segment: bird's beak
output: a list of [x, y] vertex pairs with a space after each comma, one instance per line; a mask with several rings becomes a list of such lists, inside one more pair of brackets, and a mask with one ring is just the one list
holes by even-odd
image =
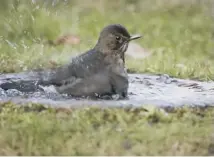
[[134, 35], [130, 37], [129, 41], [138, 39], [142, 37], [142, 35]]

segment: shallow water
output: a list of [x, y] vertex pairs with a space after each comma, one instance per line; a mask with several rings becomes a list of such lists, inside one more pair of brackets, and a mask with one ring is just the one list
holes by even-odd
[[[67, 108], [74, 107], [93, 106], [108, 107], [139, 107], [145, 104], [150, 105], [148, 104], [155, 105], [161, 107], [177, 107], [185, 105], [193, 106], [198, 106], [202, 107], [207, 106], [212, 106], [214, 103], [214, 82], [203, 82], [197, 81], [172, 78], [167, 75], [161, 75], [139, 74], [129, 74], [129, 83], [130, 81], [129, 94], [128, 99], [124, 100], [103, 100], [81, 99], [75, 99], [71, 97], [65, 95], [61, 95], [53, 91], [51, 87], [43, 87], [46, 89], [45, 92], [39, 91], [32, 93], [23, 93], [15, 89], [10, 89], [6, 91], [0, 88], [0, 102], [6, 102], [11, 101], [17, 104], [24, 104], [27, 102], [38, 103], [46, 105], [52, 107], [63, 107]], [[6, 82], [12, 81], [27, 80], [32, 81], [36, 79], [36, 75], [35, 71], [30, 73], [6, 74], [0, 75], [0, 85]]]

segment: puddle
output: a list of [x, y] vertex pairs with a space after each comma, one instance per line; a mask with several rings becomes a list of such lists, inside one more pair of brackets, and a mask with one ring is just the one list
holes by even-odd
[[[23, 93], [15, 89], [10, 89], [6, 91], [0, 88], [0, 102], [6, 102], [10, 101], [20, 105], [27, 102], [38, 103], [46, 105], [50, 107], [62, 107], [66, 108], [75, 107], [91, 106], [110, 107], [140, 107], [146, 104], [150, 104], [155, 105], [159, 107], [177, 107], [185, 105], [193, 106], [198, 106], [202, 107], [206, 106], [210, 106], [214, 104], [214, 82], [203, 82], [197, 81], [172, 78], [167, 75], [161, 75], [139, 74], [129, 74], [129, 95], [127, 100], [102, 100], [80, 99], [75, 99], [71, 97], [52, 92], [50, 92], [51, 87], [44, 87], [48, 89], [46, 92], [42, 91]], [[30, 82], [36, 81], [36, 72], [28, 72], [30, 73], [7, 74], [0, 74], [0, 86], [8, 82], [12, 81], [27, 80]]]

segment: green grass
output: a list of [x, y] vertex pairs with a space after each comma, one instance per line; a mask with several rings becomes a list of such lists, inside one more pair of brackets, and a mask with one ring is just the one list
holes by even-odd
[[[143, 39], [136, 41], [143, 47], [154, 53], [144, 60], [135, 60], [127, 58], [127, 67], [141, 73], [147, 72], [152, 73], [166, 73], [175, 77], [205, 80], [214, 80], [213, 34], [214, 22], [212, 14], [214, 8], [214, 4], [212, 0], [137, 0], [100, 1], [82, 0], [67, 1], [66, 5], [60, 0], [56, 1], [56, 5], [51, 7], [47, 0], [45, 4], [41, 1], [37, 4], [32, 4], [30, 0], [1, 0], [0, 11], [0, 72], [17, 72], [41, 68], [47, 68], [51, 67], [50, 61], [54, 61], [59, 64], [63, 64], [76, 52], [81, 53], [94, 46], [101, 30], [105, 26], [112, 23], [119, 23], [125, 25], [131, 34], [139, 33], [144, 35]], [[207, 155], [214, 154], [213, 117], [214, 110], [210, 108], [203, 110], [186, 108], [178, 109], [170, 113], [148, 107], [148, 112], [142, 109], [131, 110], [117, 109], [109, 109], [103, 110], [94, 108], [76, 109], [47, 109], [40, 107], [19, 107], [9, 104], [2, 104], [0, 114], [0, 155], [7, 155]], [[44, 43], [66, 33], [73, 33], [79, 35], [81, 39], [81, 44], [74, 46], [63, 46], [51, 47]]]
[[145, 109], [102, 109], [96, 108], [74, 109], [69, 110], [61, 109], [56, 110], [45, 108], [40, 106], [36, 107], [19, 107], [9, 104], [2, 104], [0, 116], [0, 154], [3, 155], [208, 155], [212, 153], [213, 149], [213, 117], [214, 109], [178, 109], [170, 113], [149, 107], [147, 112]]
[[[0, 14], [0, 32], [1, 36], [0, 49], [1, 53], [0, 72], [14, 72], [44, 67], [49, 67], [49, 61], [52, 60], [60, 64], [65, 63], [72, 54], [72, 52], [77, 52], [81, 53], [94, 46], [101, 30], [105, 26], [112, 23], [119, 23], [125, 25], [131, 34], [139, 33], [144, 35], [143, 39], [137, 41], [143, 47], [153, 52], [153, 55], [143, 60], [137, 60], [127, 59], [127, 67], [139, 72], [164, 73], [183, 78], [196, 78], [208, 80], [213, 78], [214, 69], [213, 42], [213, 33], [214, 21], [211, 15], [211, 7], [212, 1], [206, 0], [198, 4], [196, 0], [191, 6], [190, 2], [174, 0], [176, 1], [162, 0], [164, 1], [153, 0], [153, 4], [150, 0], [136, 1], [121, 0], [117, 2], [95, 1], [93, 4], [88, 1], [81, 2], [75, 1], [69, 1], [69, 4], [63, 6], [62, 2], [54, 7], [47, 7], [43, 5], [30, 4], [30, 1], [21, 1], [15, 10], [11, 5]], [[74, 46], [60, 46], [54, 48], [40, 43], [50, 39], [56, 39], [57, 37], [67, 33], [73, 33], [79, 35], [82, 41], [80, 45]], [[185, 65], [182, 68], [179, 64]], [[118, 11], [116, 14], [115, 9]]]

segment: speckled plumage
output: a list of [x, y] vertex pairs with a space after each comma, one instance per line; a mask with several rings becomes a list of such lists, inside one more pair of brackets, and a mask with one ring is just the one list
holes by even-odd
[[72, 59], [73, 60], [69, 63], [60, 67], [53, 71], [48, 75], [44, 72], [40, 72], [40, 78], [37, 82], [37, 85], [54, 85], [56, 89], [59, 93], [63, 93], [68, 94], [74, 96], [98, 96], [107, 95], [118, 94], [123, 97], [127, 97], [128, 83], [128, 77], [125, 68], [125, 63], [124, 54], [128, 47], [129, 40], [140, 38], [138, 37], [132, 38], [124, 26], [117, 24], [113, 24], [105, 27], [101, 32], [98, 40], [94, 48]]

